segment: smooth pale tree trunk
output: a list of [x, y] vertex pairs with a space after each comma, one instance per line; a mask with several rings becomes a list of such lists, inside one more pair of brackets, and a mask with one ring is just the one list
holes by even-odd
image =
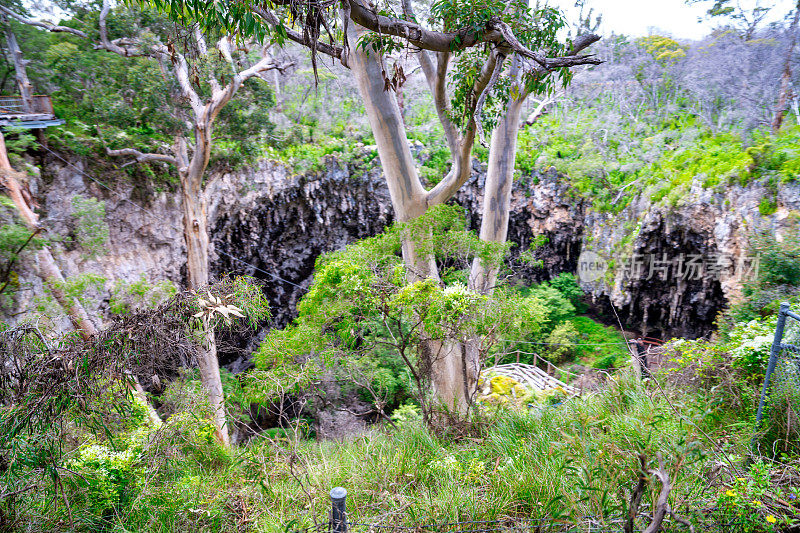
[[[480, 236], [481, 241], [501, 244], [506, 242], [510, 212], [510, 204], [521, 110], [525, 99], [509, 101], [506, 113], [493, 131], [489, 155], [489, 160], [485, 185]], [[485, 295], [491, 295], [497, 283], [500, 263], [496, 262], [486, 263], [479, 258], [474, 258], [469, 279], [469, 288]], [[468, 390], [472, 391], [476, 390], [481, 365], [479, 345], [479, 339], [472, 339], [465, 343], [464, 363]]]
[[204, 194], [187, 179], [181, 178], [181, 186], [184, 229], [184, 236], [187, 249], [187, 267], [188, 285], [190, 289], [199, 290], [206, 287], [209, 282], [209, 241], [207, 211], [207, 202]]
[[[492, 135], [484, 194], [482, 218], [480, 232], [480, 239], [485, 242], [502, 244], [506, 242], [510, 212], [510, 198], [512, 188], [521, 111], [524, 100], [511, 100], [508, 105], [507, 111], [494, 130]], [[469, 283], [470, 288], [482, 294], [489, 295], [493, 292], [501, 265], [496, 262], [486, 263], [477, 258], [473, 262], [470, 274]]]
[[773, 134], [777, 134], [781, 127], [788, 105], [788, 101], [790, 97], [792, 72], [791, 65], [792, 57], [796, 42], [798, 27], [798, 22], [800, 19], [800, 2], [798, 2], [790, 29], [790, 41], [787, 49], [781, 81], [778, 100], [774, 117], [771, 125]]
[[[428, 210], [427, 194], [419, 179], [416, 166], [412, 156], [401, 112], [394, 92], [385, 90], [380, 55], [374, 51], [367, 53], [356, 43], [359, 33], [366, 31], [349, 21], [348, 28], [349, 55], [347, 60], [356, 80], [376, 142], [379, 155], [397, 220], [401, 222], [410, 222], [424, 214]], [[468, 407], [468, 393], [465, 386], [461, 343], [451, 341], [427, 340], [422, 343], [422, 366], [429, 368], [431, 392], [434, 399], [451, 410], [465, 413]], [[429, 278], [439, 281], [439, 275], [433, 254], [421, 252], [419, 241], [431, 238], [422, 227], [422, 235], [405, 234], [402, 243], [402, 253], [408, 272], [408, 281], [413, 282]]]
[[[195, 124], [195, 148], [192, 158], [188, 158], [185, 140], [180, 138], [175, 142], [181, 187], [184, 228], [184, 236], [187, 249], [187, 271], [189, 288], [198, 291], [209, 286], [209, 239], [206, 195], [202, 187], [202, 180], [210, 158], [211, 142], [211, 121], [202, 117]], [[213, 415], [216, 439], [225, 446], [230, 446], [230, 440], [225, 409], [224, 393], [221, 379], [214, 332], [206, 316], [202, 320], [204, 342], [198, 346], [198, 365], [201, 381], [206, 390]]]
[[[385, 90], [380, 54], [374, 51], [368, 53], [356, 44], [359, 34], [365, 30], [350, 22], [348, 26], [348, 41], [350, 46], [349, 65], [354, 75], [367, 112], [369, 122], [375, 138], [378, 152], [386, 179], [396, 217], [399, 222], [409, 222], [423, 215], [427, 211], [426, 192], [420, 182], [415, 162], [411, 152], [401, 112], [394, 91]], [[439, 279], [434, 259], [430, 254], [422, 255], [412, 235], [403, 239], [403, 257], [412, 281], [428, 278]]]
[[[207, 203], [203, 191], [196, 191], [182, 179], [182, 198], [185, 240], [187, 248], [187, 270], [189, 287], [197, 291], [209, 286], [209, 237], [207, 225]], [[230, 443], [225, 410], [224, 395], [221, 379], [214, 332], [207, 318], [203, 318], [203, 335], [205, 343], [199, 346], [198, 361], [201, 381], [207, 392], [209, 401], [213, 411], [216, 439], [227, 447]]]

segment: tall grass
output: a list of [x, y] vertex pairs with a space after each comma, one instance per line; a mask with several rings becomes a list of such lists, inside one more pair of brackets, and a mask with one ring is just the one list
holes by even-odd
[[[436, 436], [420, 423], [405, 422], [396, 429], [380, 426], [344, 442], [258, 439], [232, 452], [178, 454], [167, 463], [160, 459], [163, 450], [151, 448], [144, 453], [142, 464], [159, 464], [142, 476], [128, 505], [104, 516], [104, 522], [121, 531], [236, 531], [244, 524], [256, 531], [284, 531], [287, 524], [306, 527], [327, 516], [329, 490], [336, 485], [346, 487], [351, 521], [432, 522], [518, 518], [620, 517], [638, 474], [638, 453], [644, 453], [654, 462], [657, 451], [664, 454], [674, 484], [673, 505], [677, 510], [697, 504], [694, 495], [700, 489], [703, 470], [714, 460], [692, 419], [703, 426], [705, 405], [700, 397], [680, 404], [680, 416], [663, 396], [631, 375], [622, 374], [606, 391], [525, 412], [502, 410], [482, 415], [482, 431], [473, 437], [459, 439]], [[747, 436], [732, 439], [725, 452], [738, 453]], [[650, 505], [659, 486], [653, 486], [644, 500]]]
[[[68, 493], [79, 530], [163, 532], [172, 531], [250, 531], [279, 532], [326, 522], [330, 501], [327, 494], [335, 485], [347, 488], [350, 521], [412, 524], [468, 520], [548, 518], [575, 520], [589, 515], [605, 521], [623, 516], [639, 471], [639, 454], [646, 455], [650, 467], [656, 467], [656, 453], [662, 454], [673, 485], [670, 501], [675, 512], [688, 514], [714, 505], [719, 492], [735, 483], [733, 470], [718, 479], [712, 489], [707, 473], [746, 454], [750, 430], [713, 415], [714, 407], [700, 395], [663, 389], [623, 371], [603, 390], [553, 406], [542, 406], [525, 412], [502, 410], [482, 414], [475, 424], [480, 430], [465, 438], [445, 437], [434, 434], [420, 422], [405, 420], [396, 427], [380, 426], [347, 440], [318, 442], [297, 438], [271, 439], [261, 436], [243, 446], [226, 451], [210, 441], [152, 439], [142, 450], [136, 485], [131, 487], [125, 504], [99, 514], [80, 504], [87, 490], [77, 478]], [[65, 507], [28, 502], [27, 524], [48, 530], [69, 530]], [[651, 512], [660, 485], [653, 480], [645, 495], [640, 512]]]

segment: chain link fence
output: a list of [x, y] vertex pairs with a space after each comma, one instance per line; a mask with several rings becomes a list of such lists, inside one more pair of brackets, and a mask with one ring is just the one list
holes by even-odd
[[780, 308], [774, 337], [756, 418], [756, 432], [753, 441], [755, 451], [760, 454], [772, 456], [782, 453], [800, 452], [800, 314], [792, 311], [788, 303], [783, 303]]

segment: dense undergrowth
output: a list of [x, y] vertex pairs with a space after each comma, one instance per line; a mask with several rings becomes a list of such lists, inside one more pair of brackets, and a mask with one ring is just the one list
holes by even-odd
[[[173, 416], [159, 429], [142, 425], [109, 441], [90, 437], [70, 453], [69, 471], [61, 473], [74, 523], [82, 530], [171, 531], [201, 530], [220, 531], [284, 531], [288, 527], [308, 527], [326, 520], [328, 491], [335, 486], [347, 486], [351, 522], [420, 523], [473, 520], [548, 518], [579, 522], [586, 515], [608, 522], [625, 515], [630, 490], [638, 476], [639, 453], [651, 467], [660, 452], [673, 485], [673, 508], [698, 524], [732, 524], [726, 531], [769, 531], [788, 518], [775, 501], [798, 501], [797, 484], [771, 483], [771, 472], [797, 480], [797, 461], [780, 464], [762, 460], [747, 464], [751, 426], [737, 423], [739, 412], [723, 408], [704, 392], [689, 394], [671, 387], [662, 375], [644, 384], [630, 371], [612, 377], [604, 390], [554, 406], [544, 406], [523, 412], [501, 410], [481, 414], [460, 437], [434, 434], [422, 424], [417, 411], [407, 410], [395, 418], [395, 426], [381, 426], [346, 441], [313, 442], [289, 431], [287, 438], [258, 437], [228, 452], [213, 441], [213, 430], [198, 406]], [[47, 482], [1, 506], [3, 523], [24, 529], [25, 523], [53, 531], [70, 529], [67, 507], [47, 500]], [[643, 509], [651, 509], [659, 487], [654, 484], [645, 492]]]

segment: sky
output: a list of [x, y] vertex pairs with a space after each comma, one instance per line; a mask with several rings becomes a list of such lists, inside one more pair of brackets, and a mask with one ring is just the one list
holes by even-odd
[[[602, 13], [603, 17], [600, 33], [607, 35], [613, 32], [633, 36], [642, 36], [654, 33], [669, 35], [674, 38], [695, 40], [703, 37], [719, 24], [719, 20], [697, 22], [699, 18], [703, 18], [712, 2], [703, 2], [699, 4], [687, 5], [684, 0], [587, 0], [587, 7], [594, 8], [595, 13]], [[793, 9], [794, 3], [790, 0], [762, 0], [761, 6], [774, 6], [765, 20], [771, 21], [780, 20]], [[551, 0], [550, 4], [559, 6], [567, 15], [575, 15], [578, 11], [574, 8], [575, 0]], [[756, 2], [752, 0], [740, 0], [744, 7], [753, 6]]]

